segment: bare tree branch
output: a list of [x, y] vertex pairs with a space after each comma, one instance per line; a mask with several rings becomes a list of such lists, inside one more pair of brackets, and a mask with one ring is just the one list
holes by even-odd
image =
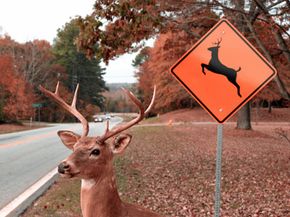
[[[289, 50], [286, 43], [280, 33], [279, 30], [277, 32], [274, 28], [274, 26], [281, 27], [278, 29], [283, 30], [280, 25], [277, 24], [270, 15], [269, 12], [263, 4], [263, 3], [260, 2], [260, 0], [254, 0], [265, 15], [266, 18], [270, 25], [272, 30], [274, 33], [275, 38], [281, 50]], [[290, 53], [288, 52], [283, 52], [283, 53], [286, 58], [288, 62], [288, 65], [290, 62]], [[287, 34], [288, 35], [289, 35], [286, 30], [282, 31]]]

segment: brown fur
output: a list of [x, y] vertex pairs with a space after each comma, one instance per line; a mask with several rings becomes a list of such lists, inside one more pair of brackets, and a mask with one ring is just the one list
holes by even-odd
[[94, 185], [89, 189], [81, 188], [81, 202], [82, 212], [84, 217], [160, 217], [158, 215], [143, 208], [143, 207], [127, 203], [121, 201], [115, 184], [114, 179], [108, 178]]
[[[58, 171], [66, 178], [78, 177], [82, 179], [81, 198], [81, 205], [83, 217], [157, 217], [158, 215], [145, 210], [133, 205], [123, 203], [119, 197], [115, 182], [113, 167], [113, 156], [123, 152], [131, 141], [131, 135], [119, 133], [131, 127], [141, 121], [150, 110], [152, 108], [155, 97], [156, 89], [155, 85], [152, 99], [146, 111], [141, 103], [129, 90], [123, 89], [128, 96], [139, 108], [139, 114], [136, 118], [121, 126], [115, 129], [109, 130], [109, 122], [107, 122], [107, 127], [105, 132], [102, 136], [96, 137], [88, 137], [89, 127], [88, 121], [85, 118], [76, 108], [77, 93], [80, 85], [77, 85], [71, 105], [69, 105], [59, 96], [59, 82], [58, 82], [54, 93], [40, 86], [40, 90], [47, 96], [51, 98], [67, 111], [76, 117], [82, 123], [83, 129], [82, 137], [70, 131], [59, 131], [58, 134], [65, 146], [74, 151], [71, 155], [58, 166]], [[120, 135], [109, 143], [106, 143], [107, 140], [119, 134]]]
[[[123, 202], [120, 198], [117, 190], [113, 165], [113, 158], [115, 154], [118, 154], [123, 152], [131, 141], [131, 135], [123, 134], [109, 143], [100, 144], [98, 137], [81, 137], [69, 131], [60, 131], [59, 135], [64, 144], [69, 148], [73, 150], [73, 152], [62, 164], [66, 165], [62, 174], [66, 178], [78, 177], [82, 179], [81, 196], [81, 206], [83, 217], [160, 217], [159, 215], [147, 210], [143, 207]], [[93, 149], [98, 149], [101, 153], [96, 156], [91, 155]]]

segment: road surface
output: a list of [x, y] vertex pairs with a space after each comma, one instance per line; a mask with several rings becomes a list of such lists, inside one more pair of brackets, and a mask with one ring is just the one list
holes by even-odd
[[[59, 124], [49, 127], [33, 130], [0, 135], [0, 209], [2, 208], [20, 194], [46, 174], [53, 169], [64, 159], [71, 153], [61, 142], [56, 133], [59, 130], [71, 130], [77, 133], [81, 134], [82, 127], [81, 124]], [[102, 134], [105, 129], [105, 122], [101, 123], [90, 123], [90, 136], [96, 136]], [[110, 128], [122, 121], [121, 118], [116, 117], [110, 120]]]

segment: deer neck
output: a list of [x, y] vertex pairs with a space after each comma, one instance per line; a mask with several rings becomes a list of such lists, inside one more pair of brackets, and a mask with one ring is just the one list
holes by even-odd
[[105, 177], [97, 179], [82, 179], [81, 190], [81, 206], [83, 217], [116, 217], [121, 216], [122, 203], [117, 190], [114, 173], [108, 175]]
[[215, 50], [211, 52], [211, 61], [209, 62], [220, 63], [218, 54], [218, 50]]

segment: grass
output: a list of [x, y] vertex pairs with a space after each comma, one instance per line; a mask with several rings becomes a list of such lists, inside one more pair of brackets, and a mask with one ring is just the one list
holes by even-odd
[[81, 212], [79, 199], [80, 185], [80, 180], [72, 180], [60, 179], [46, 192], [44, 197], [40, 197], [26, 212], [23, 216], [46, 217], [72, 217], [81, 216]]

